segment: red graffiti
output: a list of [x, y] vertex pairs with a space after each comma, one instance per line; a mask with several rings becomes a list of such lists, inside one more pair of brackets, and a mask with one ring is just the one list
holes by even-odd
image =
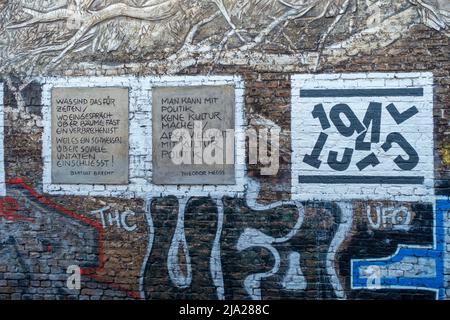
[[[81, 273], [82, 275], [103, 283], [114, 289], [124, 292], [133, 299], [140, 299], [139, 293], [127, 290], [118, 285], [104, 279], [96, 273], [104, 271], [103, 237], [103, 229], [102, 224], [98, 222], [85, 217], [56, 203], [40, 194], [30, 186], [21, 178], [14, 178], [6, 181], [6, 184], [11, 185], [16, 185], [20, 186], [26, 190], [41, 203], [55, 210], [60, 213], [68, 216], [92, 227], [97, 230], [98, 238], [98, 256], [99, 263], [97, 267], [91, 268], [82, 268]], [[23, 216], [16, 213], [19, 209], [19, 205], [16, 199], [9, 197], [5, 197], [4, 199], [0, 199], [0, 217], [5, 217], [8, 221], [19, 220], [30, 222], [34, 222], [34, 219]], [[52, 250], [51, 245], [48, 250]]]

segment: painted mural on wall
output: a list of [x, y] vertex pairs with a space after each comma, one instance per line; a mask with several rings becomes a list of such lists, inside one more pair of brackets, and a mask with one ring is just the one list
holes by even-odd
[[[0, 262], [2, 267], [1, 297], [33, 298], [64, 299], [92, 298], [125, 299], [263, 299], [275, 290], [283, 299], [435, 299], [444, 297], [443, 274], [444, 216], [448, 215], [449, 205], [447, 201], [438, 201], [435, 212], [433, 203], [375, 201], [361, 202], [282, 202], [269, 205], [257, 205], [252, 197], [258, 190], [257, 183], [251, 182], [249, 192], [245, 198], [192, 198], [183, 202], [174, 197], [149, 198], [144, 212], [136, 213], [114, 211], [109, 207], [104, 207], [89, 214], [71, 211], [40, 195], [21, 180], [8, 181], [8, 197], [2, 201]], [[65, 269], [72, 265], [80, 265], [83, 271], [81, 290], [69, 290], [65, 283], [68, 276]], [[115, 247], [120, 237], [128, 248], [126, 256], [120, 255]], [[185, 217], [182, 229], [176, 224], [179, 216]]]
[[[0, 74], [5, 82], [5, 148], [6, 196], [0, 199], [0, 299], [254, 299], [443, 299], [448, 297], [447, 258], [445, 254], [446, 234], [450, 208], [448, 200], [436, 200], [434, 188], [436, 153], [432, 146], [433, 134], [441, 134], [433, 123], [446, 91], [431, 94], [433, 83], [430, 72], [404, 78], [383, 73], [376, 78], [356, 79], [344, 74], [309, 76], [309, 88], [300, 87], [293, 73], [307, 73], [343, 63], [354, 56], [365, 56], [388, 48], [401, 39], [415, 26], [424, 25], [445, 37], [450, 36], [450, 4], [444, 0], [336, 0], [312, 1], [257, 0], [253, 1], [227, 0], [196, 1], [182, 0], [20, 0], [0, 2]], [[204, 65], [203, 74], [227, 67], [237, 74], [240, 67], [273, 72], [247, 76], [239, 87], [245, 94], [246, 123], [251, 127], [275, 128], [280, 131], [280, 146], [282, 163], [276, 180], [265, 180], [250, 170], [244, 179], [245, 192], [237, 195], [195, 197], [188, 192], [148, 192], [143, 199], [124, 199], [105, 196], [103, 187], [91, 185], [92, 189], [82, 196], [70, 193], [58, 196], [44, 193], [42, 173], [43, 106], [41, 79], [50, 76], [143, 74], [172, 75]], [[325, 173], [331, 177], [344, 177], [359, 181], [351, 193], [344, 189], [320, 191], [314, 181], [302, 187], [300, 176], [316, 179]], [[81, 267], [81, 289], [71, 289], [66, 285], [72, 265]], [[264, 110], [265, 99], [279, 103], [275, 119], [298, 119], [287, 125], [265, 117], [276, 109]], [[130, 117], [130, 126], [136, 127], [143, 114], [141, 105]], [[396, 179], [391, 185], [377, 179], [378, 189], [368, 180], [395, 175]], [[264, 97], [257, 97], [252, 91], [267, 90]], [[267, 197], [271, 187], [283, 191]], [[322, 76], [331, 81], [325, 86]]]
[[[67, 70], [64, 65], [77, 63], [82, 70], [90, 65], [93, 57], [101, 60], [105, 53], [117, 61], [121, 60], [132, 70], [141, 64], [132, 62], [140, 57], [151, 55], [156, 59], [145, 62], [145, 69], [168, 73], [174, 73], [196, 64], [218, 64], [237, 65], [250, 64], [257, 68], [261, 67], [284, 70], [314, 69], [318, 67], [325, 56], [336, 63], [358, 53], [367, 53], [376, 48], [383, 48], [398, 40], [415, 24], [423, 23], [432, 28], [449, 34], [450, 8], [447, 0], [414, 0], [404, 1], [378, 0], [326, 0], [294, 1], [272, 0], [251, 1], [229, 0], [207, 0], [197, 1], [179, 0], [119, 1], [97, 0], [41, 0], [37, 1], [4, 1], [0, 13], [0, 31], [3, 35], [0, 50], [2, 62], [0, 71], [4, 74], [15, 73], [24, 77]], [[280, 51], [281, 55], [261, 54], [266, 51]], [[249, 51], [254, 53], [251, 58], [245, 57]]]

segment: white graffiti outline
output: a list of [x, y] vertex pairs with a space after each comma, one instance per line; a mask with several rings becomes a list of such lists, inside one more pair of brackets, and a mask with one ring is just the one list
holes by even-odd
[[301, 265], [300, 261], [301, 257], [300, 253], [296, 252], [290, 252], [288, 258], [289, 262], [289, 266], [283, 279], [281, 283], [282, 287], [286, 290], [293, 291], [301, 291], [306, 289], [307, 283], [305, 278], [301, 269]]
[[252, 274], [246, 277], [244, 281], [244, 286], [247, 292], [253, 300], [261, 300], [262, 296], [261, 291], [261, 281], [265, 278], [267, 278], [277, 273], [280, 267], [280, 261], [281, 261], [279, 252], [271, 244], [275, 243], [275, 238], [266, 235], [260, 231], [255, 229], [248, 228], [244, 232], [239, 239], [236, 247], [238, 251], [242, 251], [250, 248], [257, 247], [261, 247], [265, 248], [271, 252], [274, 257], [275, 261], [274, 267], [268, 272]]
[[148, 241], [147, 250], [142, 264], [140, 273], [139, 282], [140, 295], [141, 299], [146, 299], [145, 292], [145, 284], [144, 284], [147, 265], [150, 258], [153, 246], [155, 235], [155, 230], [151, 212], [151, 206], [154, 199], [147, 199], [145, 205], [145, 215], [147, 222], [149, 231], [148, 236]]
[[246, 203], [249, 208], [255, 211], [263, 211], [268, 210], [285, 205], [295, 205], [298, 211], [298, 215], [296, 223], [289, 233], [283, 237], [279, 238], [275, 238], [267, 235], [258, 230], [250, 228], [245, 229], [238, 240], [236, 248], [239, 252], [254, 247], [263, 247], [270, 251], [274, 257], [275, 261], [274, 267], [268, 272], [249, 275], [244, 281], [244, 288], [253, 300], [261, 300], [262, 296], [260, 287], [262, 280], [276, 274], [280, 268], [281, 260], [278, 250], [273, 247], [272, 244], [279, 244], [289, 241], [300, 229], [304, 219], [304, 208], [301, 202], [297, 201], [280, 201], [267, 205], [261, 205], [257, 203], [257, 199], [260, 189], [260, 185], [255, 181], [249, 178], [246, 193]]
[[210, 267], [211, 275], [212, 279], [217, 291], [217, 296], [219, 300], [224, 300], [225, 298], [223, 274], [222, 270], [220, 244], [221, 236], [223, 227], [224, 213], [224, 207], [222, 199], [216, 199], [216, 204], [218, 213], [217, 218], [217, 228], [216, 235], [214, 241], [210, 259]]
[[346, 297], [343, 287], [341, 283], [337, 274], [336, 269], [334, 265], [338, 249], [345, 240], [351, 230], [353, 219], [353, 206], [351, 202], [339, 202], [338, 205], [340, 209], [341, 213], [341, 220], [339, 226], [331, 243], [328, 249], [327, 257], [326, 262], [326, 269], [328, 274], [330, 278], [330, 282], [333, 288], [334, 292], [338, 299], [345, 299]]

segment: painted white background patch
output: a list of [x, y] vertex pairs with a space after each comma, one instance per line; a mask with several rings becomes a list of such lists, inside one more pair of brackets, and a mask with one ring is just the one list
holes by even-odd
[[293, 198], [301, 200], [317, 199], [326, 200], [351, 199], [391, 199], [400, 200], [415, 197], [430, 197], [434, 195], [433, 136], [433, 99], [432, 90], [433, 78], [431, 73], [370, 73], [368, 74], [345, 74], [299, 75], [293, 77], [292, 94], [292, 142], [293, 146], [292, 187]]

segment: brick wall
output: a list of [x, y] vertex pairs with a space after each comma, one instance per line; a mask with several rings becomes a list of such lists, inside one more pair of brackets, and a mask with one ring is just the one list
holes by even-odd
[[[357, 40], [354, 51], [342, 45], [347, 51], [333, 50], [330, 41], [325, 41], [318, 66], [310, 64], [320, 39], [313, 39], [316, 32], [326, 30], [334, 16], [307, 34], [305, 50], [299, 53], [282, 40], [265, 43], [261, 49], [250, 51], [223, 42], [223, 53], [210, 57], [214, 50], [201, 50], [202, 40], [224, 34], [226, 22], [216, 22], [210, 29], [172, 58], [162, 50], [148, 53], [113, 48], [115, 44], [101, 38], [95, 43], [105, 51], [74, 53], [52, 69], [44, 69], [52, 60], [45, 56], [31, 63], [31, 75], [22, 71], [19, 62], [9, 63], [17, 69], [2, 67], [4, 122], [4, 156], [0, 157], [0, 171], [4, 167], [5, 179], [0, 216], [0, 299], [340, 299], [448, 299], [450, 266], [447, 255], [449, 239], [449, 125], [450, 81], [449, 39], [446, 34], [423, 25], [414, 14], [414, 24], [406, 25], [406, 14], [417, 12], [412, 8], [402, 12], [405, 27], [395, 19], [391, 30]], [[151, 127], [149, 89], [160, 80], [163, 75], [162, 82], [184, 85], [213, 81], [235, 84], [243, 129], [280, 128], [279, 169], [275, 175], [261, 175], [262, 164], [248, 164], [249, 149], [242, 146], [241, 158], [246, 158], [236, 187], [157, 187], [141, 177], [151, 177]], [[130, 160], [131, 184], [124, 187], [51, 185], [48, 174], [50, 86], [69, 82], [73, 85], [113, 85], [117, 81], [136, 90], [129, 107], [146, 111], [130, 117]], [[301, 100], [296, 94], [306, 87], [310, 89], [348, 89], [425, 88], [423, 100], [412, 97], [393, 98], [399, 114], [415, 105], [419, 112], [398, 126], [382, 100], [381, 137], [370, 151], [379, 156], [380, 168], [368, 166], [369, 174], [358, 169], [355, 163], [363, 158], [354, 151], [350, 172], [346, 169], [337, 173], [355, 176], [406, 174], [392, 161], [399, 155], [406, 159], [408, 155], [397, 147], [387, 156], [382, 155], [382, 146], [389, 133], [400, 132], [418, 153], [420, 161], [406, 176], [425, 178], [419, 186], [354, 185], [348, 190], [345, 186], [313, 185], [299, 187], [295, 180], [300, 175], [319, 175], [328, 172], [304, 164], [302, 156], [312, 150], [321, 131], [331, 136], [322, 158], [326, 161], [330, 150], [338, 152], [338, 159], [363, 131], [369, 129], [363, 118], [372, 98], [345, 102], [335, 98], [321, 101], [327, 111], [337, 103], [347, 103], [365, 128], [349, 137], [339, 136], [337, 131], [324, 130], [317, 118], [310, 118], [314, 100]], [[67, 288], [67, 267], [76, 265], [83, 270], [80, 289]], [[21, 21], [20, 7], [0, 7], [4, 20]], [[361, 17], [365, 15], [361, 10], [341, 19], [354, 19], [355, 37], [359, 39]], [[301, 20], [288, 28], [280, 39], [299, 34], [303, 27]], [[331, 39], [345, 44], [348, 30], [341, 25]], [[40, 46], [36, 39], [28, 39], [19, 28], [17, 36], [35, 49]], [[407, 74], [408, 83], [402, 83], [394, 73]], [[115, 22], [99, 26], [105, 35]], [[25, 44], [11, 45], [25, 53]], [[382, 9], [387, 17], [394, 9]], [[310, 79], [299, 84], [299, 77]], [[191, 56], [192, 47], [200, 50]], [[320, 83], [328, 76], [329, 84]], [[367, 133], [365, 142], [373, 137]]]

